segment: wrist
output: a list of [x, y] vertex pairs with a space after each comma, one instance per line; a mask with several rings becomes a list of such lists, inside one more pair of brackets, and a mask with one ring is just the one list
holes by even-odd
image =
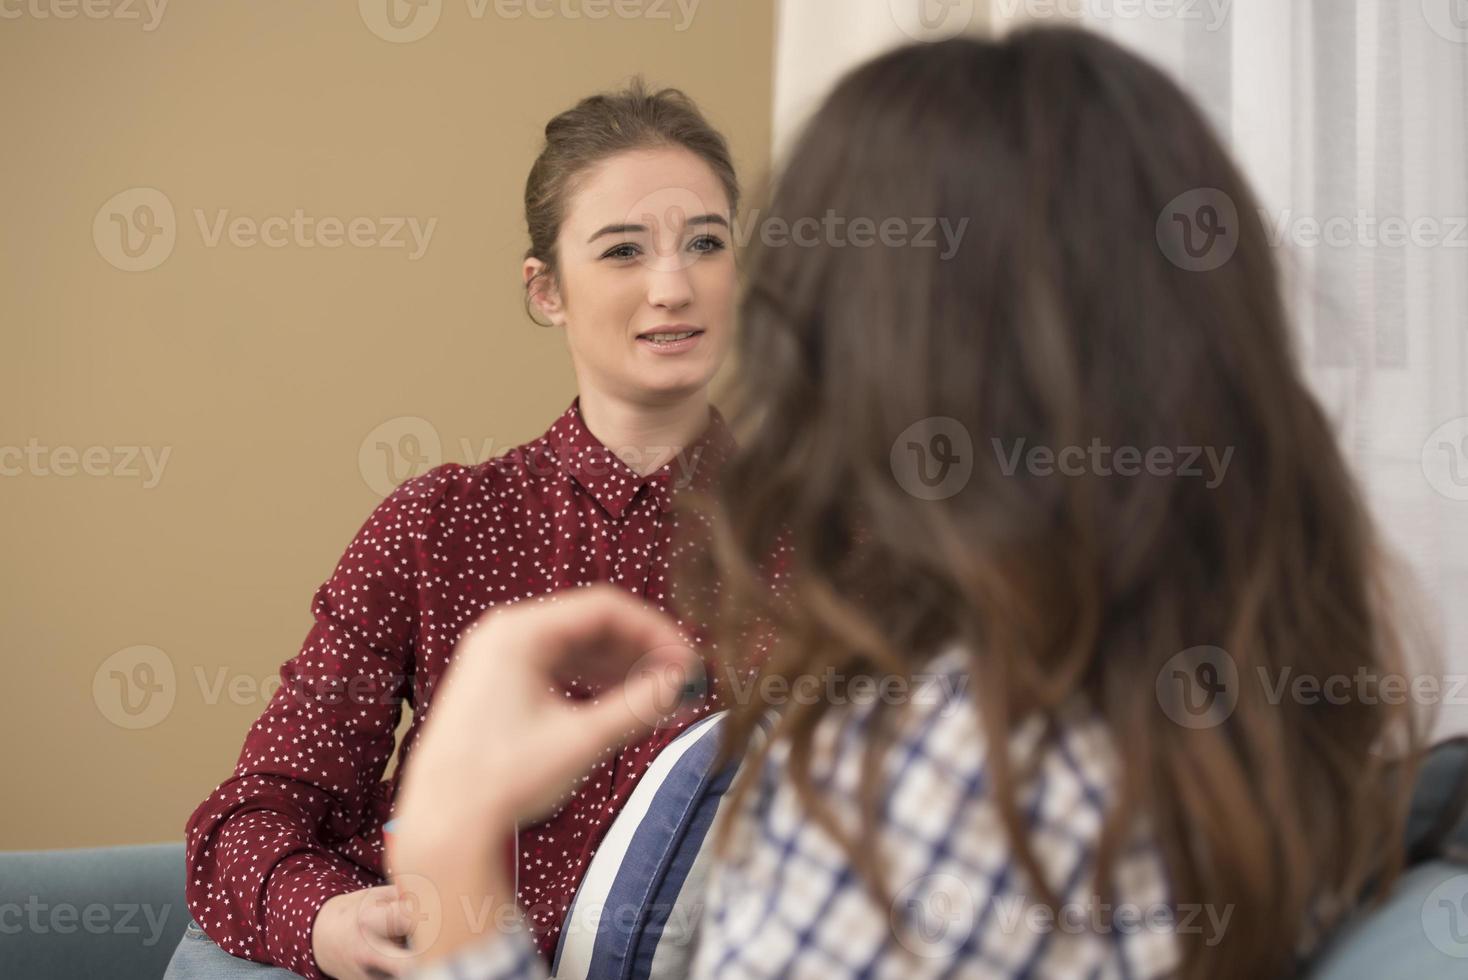
[[416, 963], [425, 965], [514, 927], [519, 920], [505, 845], [516, 829], [514, 820], [482, 811], [474, 816], [456, 815], [445, 809], [432, 813], [406, 813], [398, 820], [389, 858], [392, 879], [408, 908], [413, 921], [410, 945]]
[[409, 945], [416, 963], [425, 966], [514, 928], [519, 921], [513, 888], [505, 868], [489, 851], [471, 856], [461, 852], [451, 860], [397, 879], [398, 886], [409, 908], [413, 923]]

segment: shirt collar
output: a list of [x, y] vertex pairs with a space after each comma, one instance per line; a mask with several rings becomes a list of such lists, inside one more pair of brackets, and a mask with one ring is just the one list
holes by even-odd
[[708, 491], [717, 473], [735, 447], [731, 431], [717, 407], [709, 405], [710, 422], [696, 441], [681, 450], [654, 472], [641, 475], [590, 432], [581, 416], [578, 395], [545, 434], [546, 445], [556, 457], [561, 469], [596, 500], [611, 517], [618, 519], [645, 485], [661, 512], [671, 510], [673, 492], [685, 489]]

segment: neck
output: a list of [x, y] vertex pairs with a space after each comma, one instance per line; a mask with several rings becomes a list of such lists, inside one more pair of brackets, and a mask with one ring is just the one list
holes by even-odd
[[666, 404], [650, 405], [622, 400], [582, 387], [579, 405], [583, 421], [590, 433], [642, 476], [653, 472], [699, 438], [711, 421], [707, 389], [701, 388], [684, 398]]

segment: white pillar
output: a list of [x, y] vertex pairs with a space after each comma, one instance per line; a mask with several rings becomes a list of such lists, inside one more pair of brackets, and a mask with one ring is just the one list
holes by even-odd
[[782, 160], [794, 134], [848, 69], [887, 49], [916, 40], [934, 40], [962, 33], [981, 33], [989, 30], [991, 0], [779, 0], [777, 10], [773, 121], [773, 152], [777, 162]]

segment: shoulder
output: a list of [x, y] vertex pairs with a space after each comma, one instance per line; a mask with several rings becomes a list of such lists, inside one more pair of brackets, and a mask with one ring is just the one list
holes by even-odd
[[439, 501], [445, 497], [460, 494], [472, 481], [470, 468], [455, 462], [444, 462], [417, 476], [409, 478], [397, 486], [386, 499], [402, 504], [416, 504]]
[[449, 462], [438, 465], [419, 475], [403, 481], [381, 500], [368, 523], [396, 522], [400, 524], [406, 522], [418, 529], [432, 520], [436, 512], [447, 504], [464, 498], [473, 485], [468, 468], [459, 463]]
[[[1171, 936], [1109, 936], [1024, 928], [1042, 895], [1017, 859], [994, 787], [995, 744], [988, 736], [976, 694], [971, 655], [952, 646], [923, 664], [905, 684], [888, 684], [864, 701], [830, 706], [815, 727], [804, 795], [789, 764], [789, 743], [778, 735], [736, 823], [731, 860], [720, 885], [726, 898], [772, 892], [770, 921], [801, 917], [800, 908], [825, 904], [852, 908], [847, 927], [828, 936], [820, 918], [808, 922], [810, 943], [827, 946], [827, 955], [882, 958], [881, 938], [933, 963], [983, 960], [1002, 976], [1078, 962], [1104, 968], [1125, 964], [1139, 977], [1172, 962]], [[1112, 741], [1099, 718], [1078, 707], [1064, 712], [1053, 726], [1028, 718], [1013, 728], [1003, 745], [1015, 774], [1015, 801], [1040, 870], [1065, 903], [1083, 906], [1096, 889], [1091, 874], [1101, 829], [1120, 772]], [[886, 874], [891, 906], [879, 907], [853, 883], [848, 856], [838, 841], [804, 806], [810, 791], [829, 807], [835, 827], [853, 835], [859, 825], [863, 762], [873, 739], [877, 700], [889, 700], [891, 722], [876, 769], [877, 857]], [[1124, 869], [1120, 900], [1157, 905], [1167, 901], [1167, 885], [1160, 858], [1141, 835]], [[758, 942], [761, 920], [734, 915], [723, 927], [735, 944]], [[780, 873], [792, 861], [808, 870], [798, 881]], [[870, 950], [857, 949], [853, 935], [875, 936]]]
[[363, 531], [403, 533], [419, 539], [434, 537], [437, 532], [452, 532], [450, 536], [505, 523], [517, 525], [543, 518], [547, 507], [554, 507], [561, 489], [558, 477], [561, 472], [546, 436], [542, 436], [477, 463], [444, 462], [399, 484], [377, 504], [364, 526]]
[[[816, 726], [812, 743], [811, 776], [830, 787], [825, 799], [854, 802], [858, 797], [863, 757], [876, 733], [876, 715], [879, 704], [890, 718], [889, 741], [882, 755], [878, 785], [893, 826], [936, 839], [951, 828], [943, 821], [962, 808], [992, 809], [994, 746], [990, 740], [974, 689], [973, 658], [963, 647], [951, 644], [921, 665], [909, 678], [891, 677], [865, 685], [850, 684]], [[1032, 815], [1035, 826], [1053, 829], [1079, 840], [1097, 834], [1118, 775], [1118, 761], [1104, 722], [1083, 707], [1072, 706], [1050, 727], [1034, 716], [1013, 727], [1003, 747], [1018, 778], [1017, 799]], [[789, 743], [782, 739], [772, 746], [767, 762], [766, 785], [787, 797]]]
[[456, 462], [445, 462], [399, 484], [381, 503], [379, 509], [413, 515], [424, 521], [435, 522], [452, 514], [467, 519], [480, 515], [494, 513], [507, 498], [523, 496], [526, 488], [526, 477], [530, 474], [523, 461], [523, 455], [530, 443], [471, 466]]
[[547, 433], [471, 465], [451, 464], [458, 467], [453, 480], [462, 500], [474, 499], [495, 506], [516, 505], [528, 500], [547, 500], [564, 491], [567, 478], [566, 466], [558, 454], [552, 434], [565, 423], [562, 418]]

